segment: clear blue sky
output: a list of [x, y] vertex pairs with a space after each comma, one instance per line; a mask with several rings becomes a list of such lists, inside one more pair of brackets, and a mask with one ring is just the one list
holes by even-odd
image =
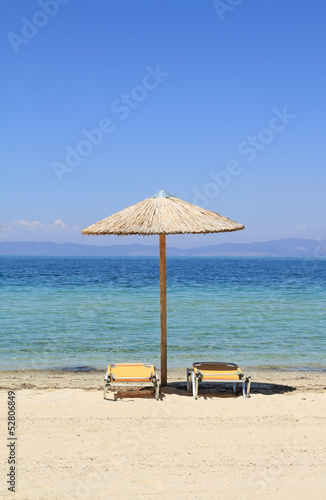
[[[95, 244], [156, 243], [155, 239], [102, 237], [81, 237], [80, 229], [149, 196], [162, 187], [179, 197], [217, 212], [246, 225], [241, 232], [197, 237], [172, 237], [169, 243], [178, 246], [194, 246], [229, 241], [261, 241], [286, 237], [325, 238], [325, 192], [326, 180], [325, 101], [326, 3], [322, 0], [311, 2], [300, 0], [223, 0], [219, 1], [159, 0], [69, 0], [3, 0], [1, 4], [2, 114], [1, 155], [0, 240], [70, 241]], [[91, 136], [92, 144], [86, 134], [101, 127], [102, 131]]]

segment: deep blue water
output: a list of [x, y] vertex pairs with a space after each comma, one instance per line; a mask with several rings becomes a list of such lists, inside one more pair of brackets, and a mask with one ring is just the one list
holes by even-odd
[[[35, 368], [63, 368], [87, 367], [102, 368], [110, 362], [127, 361], [150, 361], [160, 367], [160, 351], [159, 260], [154, 257], [0, 257], [0, 369]], [[182, 367], [198, 360], [219, 360], [232, 361], [244, 366], [274, 366], [317, 369], [325, 368], [326, 336], [326, 260], [319, 258], [306, 259], [274, 258], [227, 258], [175, 257], [167, 260], [168, 324], [168, 365]]]

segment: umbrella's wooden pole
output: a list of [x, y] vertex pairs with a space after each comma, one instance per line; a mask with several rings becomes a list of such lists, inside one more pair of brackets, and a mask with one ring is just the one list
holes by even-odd
[[167, 384], [167, 318], [166, 295], [166, 237], [164, 234], [160, 236], [160, 296], [161, 318], [161, 386], [165, 387]]

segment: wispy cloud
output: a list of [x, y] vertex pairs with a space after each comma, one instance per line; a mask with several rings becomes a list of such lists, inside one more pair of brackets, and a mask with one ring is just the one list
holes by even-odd
[[325, 230], [319, 226], [315, 225], [307, 225], [299, 222], [290, 226], [271, 230], [270, 233], [271, 239], [278, 238], [276, 239], [289, 238], [300, 238], [305, 239], [324, 240]]
[[30, 221], [23, 219], [19, 219], [10, 223], [5, 222], [0, 225], [0, 240], [4, 240], [8, 238], [13, 239], [24, 239], [27, 237], [32, 235], [39, 238], [53, 236], [59, 237], [62, 236], [67, 236], [80, 231], [80, 226], [71, 227], [62, 220], [58, 218], [52, 223], [47, 224], [37, 220]]
[[30, 222], [26, 220], [19, 220], [12, 222], [13, 226], [21, 226], [30, 230], [33, 231], [37, 229], [49, 231], [49, 230], [53, 230], [67, 228], [67, 224], [60, 219], [56, 219], [53, 224], [43, 224], [42, 222], [34, 220], [35, 221]]
[[292, 226], [291, 230], [294, 231], [303, 231], [307, 229], [307, 227], [304, 223], [303, 225], [293, 226]]

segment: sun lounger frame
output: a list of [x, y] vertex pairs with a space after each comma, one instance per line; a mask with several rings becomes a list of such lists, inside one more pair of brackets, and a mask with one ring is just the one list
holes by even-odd
[[[251, 377], [245, 377], [237, 365], [233, 363], [217, 362], [207, 362], [203, 363], [194, 363], [192, 368], [187, 368], [187, 390], [191, 392], [191, 385], [194, 399], [197, 399], [198, 397], [199, 382], [208, 383], [233, 383], [233, 392], [236, 393], [240, 384], [242, 384], [242, 388], [243, 396], [248, 398], [250, 397]], [[239, 379], [235, 380], [226, 378], [223, 379], [219, 378], [213, 378], [213, 374], [210, 379], [204, 379], [204, 375], [195, 365], [202, 365], [202, 364], [214, 366], [218, 365], [222, 365], [234, 368], [238, 373]], [[196, 367], [196, 374], [194, 368]]]
[[[104, 380], [104, 385], [103, 398], [107, 400], [107, 389], [112, 386], [119, 387], [131, 386], [132, 387], [150, 387], [152, 384], [155, 395], [155, 399], [159, 401], [159, 388], [160, 386], [159, 379], [157, 376], [155, 367], [153, 365], [146, 363], [138, 363], [146, 367], [153, 368], [153, 370], [150, 375], [150, 377], [135, 377], [135, 381], [131, 380], [131, 377], [120, 377], [116, 381], [113, 376], [109, 374], [109, 367], [114, 367], [119, 365], [120, 363], [110, 364], [107, 370]], [[128, 363], [121, 363], [123, 365], [128, 365]], [[134, 363], [130, 363], [130, 365], [134, 365]]]

